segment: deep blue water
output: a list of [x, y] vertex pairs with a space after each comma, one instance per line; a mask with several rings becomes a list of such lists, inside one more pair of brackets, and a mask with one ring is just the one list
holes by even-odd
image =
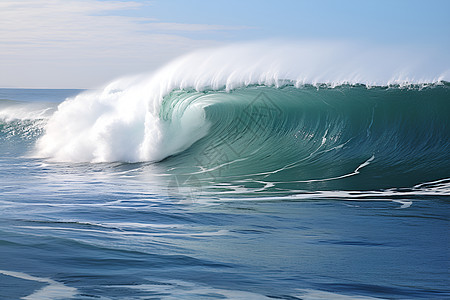
[[[436, 158], [414, 166], [411, 151], [402, 151], [409, 158], [406, 162], [394, 156], [392, 160], [378, 159], [389, 157], [387, 148], [373, 150], [370, 145], [376, 141], [362, 129], [367, 139], [362, 145], [375, 153], [373, 158], [360, 154], [354, 165], [348, 157], [352, 151], [334, 156], [335, 162], [326, 174], [330, 179], [359, 170], [355, 174], [318, 185], [317, 181], [305, 182], [306, 173], [294, 168], [284, 175], [256, 176], [245, 163], [238, 169], [227, 168], [223, 174], [187, 176], [185, 170], [193, 167], [183, 163], [197, 148], [204, 149], [201, 141], [185, 152], [158, 163], [89, 162], [57, 162], [33, 155], [37, 138], [42, 136], [46, 119], [57, 107], [48, 103], [44, 114], [36, 103], [59, 102], [74, 94], [73, 90], [0, 90], [0, 98], [14, 101], [3, 101], [0, 112], [23, 105], [40, 118], [22, 117], [13, 119], [11, 110], [0, 119], [0, 299], [151, 299], [450, 299], [450, 231], [448, 154], [439, 153], [436, 147], [420, 145], [421, 149]], [[373, 122], [366, 121], [377, 139], [382, 138], [381, 124], [392, 124], [392, 116], [382, 117], [375, 110]], [[433, 115], [439, 129], [429, 137], [441, 141], [440, 148], [448, 146], [448, 124]], [[282, 176], [293, 177], [297, 173], [301, 182], [282, 181]], [[314, 160], [302, 167], [326, 168]], [[338, 139], [346, 134], [336, 134], [330, 148], [339, 144]], [[326, 123], [317, 123], [306, 128], [320, 130]], [[398, 139], [398, 145], [411, 147], [410, 143]], [[370, 117], [374, 111], [370, 105], [364, 112]], [[203, 150], [197, 164], [208, 157]], [[393, 168], [383, 165], [383, 161], [392, 161]], [[400, 124], [412, 126], [407, 117]], [[394, 90], [394, 99], [402, 93]], [[379, 179], [384, 174], [389, 175], [387, 179]], [[324, 175], [317, 171], [314, 178]], [[402, 174], [409, 177], [397, 180]]]

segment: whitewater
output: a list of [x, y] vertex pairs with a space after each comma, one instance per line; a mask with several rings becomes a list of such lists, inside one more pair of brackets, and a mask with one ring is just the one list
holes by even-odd
[[100, 88], [88, 90], [0, 89], [0, 210], [0, 298], [11, 299], [423, 299], [450, 297], [449, 269], [450, 125], [450, 66], [446, 57], [427, 49], [415, 50], [402, 47], [379, 47], [340, 42], [301, 42], [272, 41], [240, 44], [200, 50], [179, 57], [154, 72], [117, 79]]

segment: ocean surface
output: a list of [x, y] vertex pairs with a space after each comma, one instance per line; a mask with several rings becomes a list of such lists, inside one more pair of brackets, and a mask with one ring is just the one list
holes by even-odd
[[450, 84], [446, 81], [370, 85], [365, 82], [324, 84], [253, 75], [230, 79], [233, 75], [218, 72], [214, 79], [176, 77], [180, 62], [173, 73], [163, 70], [157, 77], [120, 79], [98, 90], [0, 89], [0, 299], [385, 299], [450, 299]]

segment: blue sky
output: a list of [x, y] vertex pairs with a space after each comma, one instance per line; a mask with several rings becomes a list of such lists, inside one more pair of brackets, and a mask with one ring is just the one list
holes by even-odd
[[437, 53], [447, 54], [450, 47], [450, 1], [442, 0], [417, 1], [385, 0], [368, 1], [334, 0], [301, 1], [287, 0], [270, 1], [266, 0], [189, 1], [171, 0], [160, 1], [62, 0], [1, 0], [0, 5], [0, 87], [81, 88], [95, 87], [119, 76], [152, 71], [178, 56], [199, 48], [215, 46], [237, 42], [268, 39], [336, 41], [350, 41], [364, 44], [398, 46], [422, 49], [437, 49]]
[[240, 1], [236, 0], [218, 1], [190, 1], [188, 6], [184, 0], [156, 2], [142, 11], [149, 15], [153, 14], [168, 22], [219, 24], [233, 26], [247, 26], [248, 30], [238, 31], [221, 38], [239, 39], [277, 37], [296, 38], [345, 38], [367, 40], [373, 40], [383, 42], [409, 42], [414, 43], [416, 39], [439, 42], [443, 39], [449, 44], [450, 38], [449, 32], [450, 24], [449, 12], [450, 8], [450, 1], [380, 0], [312, 0], [308, 1], [290, 0], [268, 1]]

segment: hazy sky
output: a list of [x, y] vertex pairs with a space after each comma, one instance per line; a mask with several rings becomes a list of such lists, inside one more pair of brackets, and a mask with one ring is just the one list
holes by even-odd
[[0, 87], [75, 88], [93, 88], [119, 76], [152, 71], [172, 58], [198, 48], [238, 42], [278, 38], [297, 41], [306, 40], [332, 40], [395, 46], [436, 49], [447, 56], [450, 49], [450, 1], [378, 0], [314, 0], [306, 1], [296, 0], [205, 0], [201, 1], [159, 0], [150, 1], [70, 0], [0, 0]]

